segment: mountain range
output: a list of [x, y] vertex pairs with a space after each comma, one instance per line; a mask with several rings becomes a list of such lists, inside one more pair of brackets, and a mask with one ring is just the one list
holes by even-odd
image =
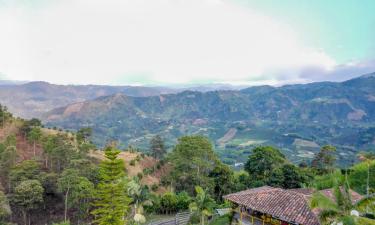
[[121, 146], [134, 145], [142, 149], [147, 149], [149, 141], [154, 135], [159, 134], [167, 141], [167, 146], [172, 146], [179, 136], [190, 134], [200, 134], [208, 136], [214, 143], [224, 162], [231, 164], [237, 162], [244, 161], [251, 148], [257, 145], [273, 145], [279, 147], [293, 162], [300, 162], [311, 159], [321, 146], [328, 144], [336, 145], [340, 163], [347, 164], [352, 162], [359, 150], [375, 148], [375, 72], [343, 82], [324, 82], [281, 86], [283, 87], [261, 86], [252, 87], [239, 90], [220, 90], [204, 92], [192, 91], [185, 91], [177, 93], [167, 93], [159, 90], [150, 94], [136, 95], [131, 96], [124, 91], [112, 95], [98, 97], [56, 108], [40, 116], [47, 126], [68, 129], [77, 129], [81, 127], [92, 127], [94, 131], [94, 142], [99, 145], [104, 145], [107, 141], [114, 140], [118, 141]]
[[154, 96], [162, 94], [177, 93], [186, 90], [192, 90], [205, 92], [215, 90], [224, 90], [238, 89], [241, 87], [224, 84], [218, 84], [195, 86], [163, 87], [131, 86], [88, 85], [56, 85], [41, 81], [35, 82], [0, 80], [0, 103], [7, 106], [11, 112], [17, 116], [28, 119], [35, 117], [39, 118], [45, 113], [55, 108], [62, 107], [74, 103], [94, 99], [103, 96], [112, 95], [118, 93], [122, 93], [128, 96], [144, 97], [147, 96]]

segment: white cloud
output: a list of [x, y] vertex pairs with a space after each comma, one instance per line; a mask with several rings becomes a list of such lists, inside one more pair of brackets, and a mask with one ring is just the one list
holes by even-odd
[[[335, 61], [320, 50], [312, 49], [304, 45], [301, 37], [287, 25], [247, 8], [242, 8], [229, 1], [219, 0], [57, 0], [44, 6], [35, 7], [16, 5], [0, 8], [0, 29], [5, 33], [0, 36], [0, 71], [11, 79], [24, 80], [44, 80], [56, 83], [85, 83], [108, 84], [149, 82], [168, 83], [180, 83], [203, 81], [242, 83], [262, 79], [277, 83], [278, 77], [272, 72], [285, 68], [293, 68], [297, 71], [307, 66], [319, 67], [328, 70], [335, 66]], [[298, 80], [298, 73], [288, 75], [291, 80]]]

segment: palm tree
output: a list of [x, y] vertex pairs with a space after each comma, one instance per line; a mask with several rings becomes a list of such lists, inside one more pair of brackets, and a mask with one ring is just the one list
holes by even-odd
[[133, 217], [137, 224], [145, 223], [146, 221], [143, 210], [144, 212], [143, 206], [149, 206], [153, 205], [151, 201], [147, 199], [148, 195], [142, 187], [138, 180], [133, 179], [128, 183], [127, 190], [128, 194], [132, 199], [134, 208]]
[[195, 197], [193, 202], [189, 205], [190, 210], [197, 213], [200, 217], [200, 224], [203, 225], [205, 224], [205, 217], [210, 216], [211, 214], [212, 209], [215, 203], [213, 199], [210, 197], [208, 193], [199, 186], [196, 186], [195, 189], [196, 193], [196, 197]]

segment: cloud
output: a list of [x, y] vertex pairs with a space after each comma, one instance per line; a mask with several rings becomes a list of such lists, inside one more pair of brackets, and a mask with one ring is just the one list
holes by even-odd
[[[295, 82], [307, 80], [310, 73], [303, 68], [320, 68], [324, 71], [329, 71], [336, 67], [337, 63], [323, 51], [305, 46], [301, 36], [288, 25], [250, 9], [241, 7], [230, 1], [220, 0], [91, 0], [57, 0], [46, 3], [42, 1], [36, 6], [13, 4], [0, 8], [0, 27], [4, 34], [0, 36], [0, 72], [7, 75], [9, 79], [24, 80], [46, 80], [54, 83], [139, 84], [173, 84], [201, 82], [245, 83], [268, 82], [278, 84], [286, 81]], [[288, 74], [281, 71], [294, 71]]]

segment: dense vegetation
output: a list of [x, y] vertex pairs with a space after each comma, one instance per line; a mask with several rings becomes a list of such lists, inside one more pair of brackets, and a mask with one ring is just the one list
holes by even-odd
[[315, 153], [319, 151], [320, 147], [329, 144], [334, 145], [337, 149], [340, 165], [350, 165], [360, 149], [375, 149], [375, 75], [371, 74], [340, 83], [323, 82], [300, 85], [290, 85], [281, 87], [261, 86], [234, 91], [223, 91], [201, 92], [187, 91], [180, 93], [146, 97], [133, 97], [122, 94], [116, 94], [62, 107], [49, 112], [43, 119], [48, 126], [76, 130], [89, 124], [94, 129], [93, 141], [100, 146], [104, 146], [108, 140], [118, 140], [120, 147], [124, 148], [131, 144], [145, 151], [149, 149], [149, 142], [153, 136], [158, 134], [164, 137], [168, 148], [172, 150], [181, 135], [201, 135], [208, 136], [217, 151], [221, 160], [228, 164], [239, 162], [245, 163], [247, 156], [252, 148], [261, 145], [275, 146], [294, 163], [299, 163], [307, 158], [311, 160]]
[[[264, 185], [286, 188], [313, 187], [317, 189], [334, 188], [339, 197], [336, 203], [317, 195], [311, 205], [322, 209], [321, 222], [329, 222], [337, 220], [354, 221], [349, 215], [349, 210], [355, 208], [370, 215], [375, 213], [373, 198], [368, 198], [359, 205], [350, 205], [345, 194], [349, 188], [368, 196], [375, 192], [375, 176], [368, 174], [375, 174], [375, 156], [371, 153], [363, 153], [360, 157], [361, 162], [349, 168], [338, 169], [336, 165], [337, 152], [333, 146], [324, 146], [315, 155], [313, 161], [294, 165], [279, 149], [269, 146], [260, 146], [250, 149], [243, 171], [235, 171], [220, 160], [210, 140], [205, 137], [197, 135], [180, 137], [177, 143], [168, 154], [162, 136], [154, 136], [149, 145], [149, 154], [158, 162], [134, 176], [129, 175], [123, 160], [119, 157], [120, 151], [115, 142], [109, 142], [101, 152], [102, 158], [93, 157], [96, 147], [89, 141], [93, 131], [89, 128], [82, 128], [76, 133], [46, 129], [38, 119], [24, 120], [14, 118], [5, 108], [1, 106], [0, 115], [1, 134], [0, 153], [0, 218], [1, 224], [92, 224], [142, 224], [158, 215], [169, 215], [184, 211], [192, 211], [191, 224], [228, 224], [230, 216], [218, 217], [214, 216], [214, 209], [231, 207], [230, 203], [223, 201], [222, 195]], [[151, 185], [142, 183], [143, 178], [165, 167], [160, 182], [155, 182]], [[137, 152], [136, 147], [128, 146], [127, 151]], [[136, 164], [137, 159], [129, 163]], [[362, 217], [361, 220], [372, 221]]]

